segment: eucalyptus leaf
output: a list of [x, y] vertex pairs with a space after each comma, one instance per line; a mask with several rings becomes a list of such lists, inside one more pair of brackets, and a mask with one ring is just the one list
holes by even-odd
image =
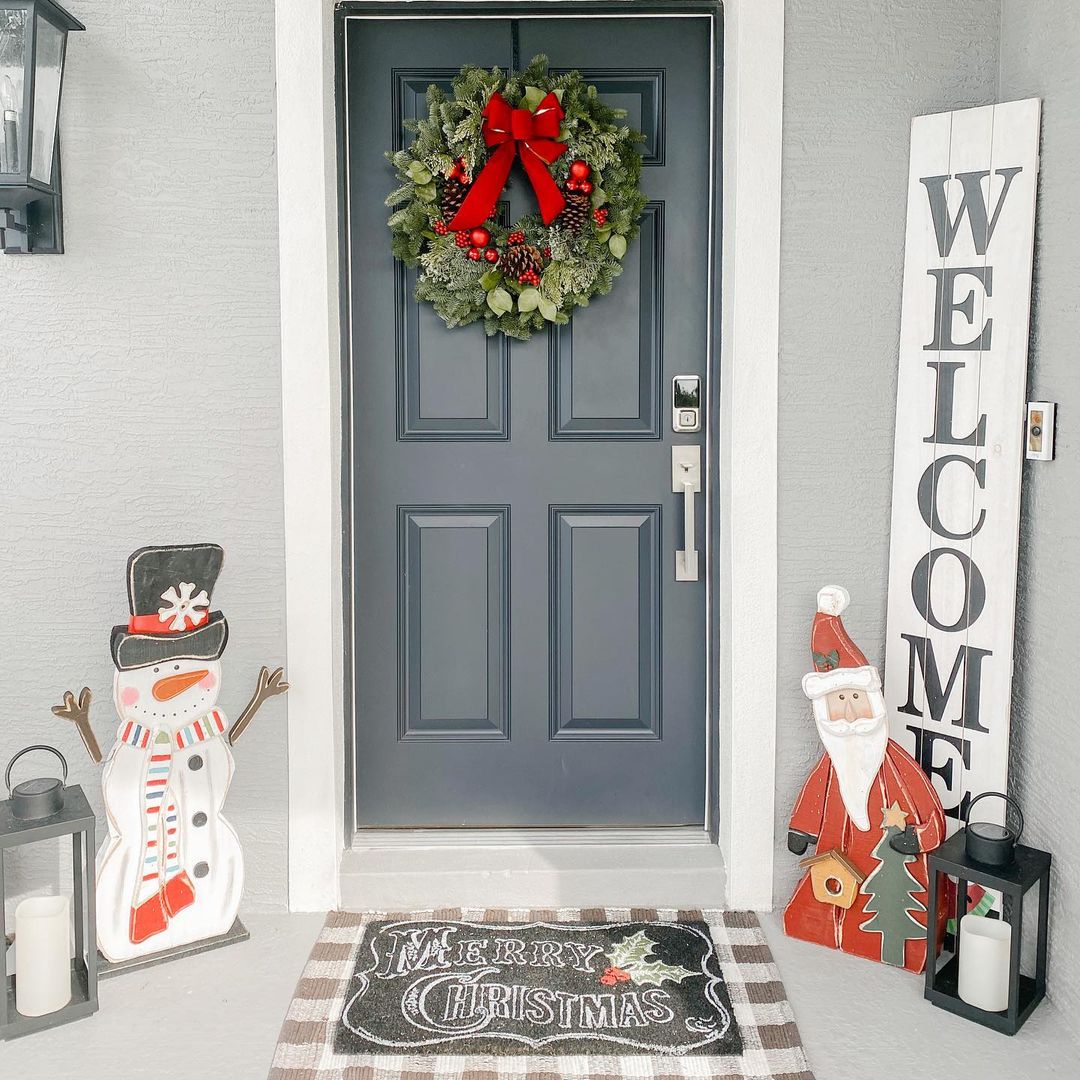
[[602, 188], [594, 187], [591, 194], [591, 205], [594, 207], [600, 207], [607, 202], [607, 194]]
[[524, 95], [523, 100], [525, 105], [530, 111], [534, 111], [546, 95], [544, 91], [539, 87], [526, 85], [524, 89]]
[[410, 172], [410, 176], [414, 183], [418, 185], [428, 185], [432, 180], [434, 175], [427, 169], [422, 167], [415, 172]]
[[417, 185], [416, 189], [418, 197], [426, 202], [434, 202], [437, 196], [437, 192], [436, 185], [432, 182], [421, 185]]
[[611, 236], [608, 242], [609, 249], [617, 259], [622, 259], [626, 253], [627, 249], [627, 242], [625, 236], [616, 234]]
[[601, 244], [602, 243], [607, 243], [612, 233], [612, 227], [609, 225], [605, 225], [597, 229], [597, 236]]
[[541, 296], [538, 303], [539, 310], [544, 319], [550, 322], [555, 321], [558, 311], [556, 305], [549, 300]]
[[488, 292], [486, 298], [488, 306], [497, 316], [512, 311], [514, 304], [513, 299], [508, 291], [502, 288], [497, 287]]
[[499, 270], [495, 269], [489, 269], [480, 277], [480, 283], [483, 289], [489, 292], [497, 287], [502, 280], [503, 276]]
[[534, 287], [523, 289], [518, 299], [518, 307], [520, 312], [530, 312], [540, 307], [543, 301], [539, 290]]

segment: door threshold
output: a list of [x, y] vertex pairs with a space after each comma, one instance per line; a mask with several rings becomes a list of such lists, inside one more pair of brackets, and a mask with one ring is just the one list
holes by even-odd
[[497, 847], [562, 845], [630, 845], [675, 844], [679, 845], [710, 844], [711, 840], [702, 825], [684, 826], [611, 828], [603, 827], [457, 828], [417, 828], [359, 829], [353, 836], [352, 849], [378, 849], [402, 847], [430, 848], [472, 846], [479, 847]]
[[601, 907], [722, 908], [726, 896], [723, 855], [701, 827], [664, 829], [371, 830], [357, 833], [341, 864], [340, 887], [342, 907], [353, 910], [413, 911], [460, 907], [559, 908]]

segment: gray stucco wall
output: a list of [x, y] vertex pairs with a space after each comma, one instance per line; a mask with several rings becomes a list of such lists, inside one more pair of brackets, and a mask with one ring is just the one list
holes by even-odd
[[1080, 782], [1077, 769], [1075, 698], [1077, 685], [1075, 656], [1080, 633], [1077, 604], [1080, 567], [1080, 470], [1077, 414], [1080, 407], [1080, 366], [1075, 362], [1080, 320], [1076, 283], [1080, 277], [1080, 214], [1075, 181], [1080, 168], [1080, 9], [1073, 0], [1004, 0], [1001, 27], [1001, 99], [1042, 96], [1043, 115], [1029, 385], [1030, 398], [1060, 403], [1056, 462], [1025, 464], [1021, 532], [1011, 778], [1027, 818], [1027, 841], [1054, 853], [1049, 991], [1076, 1035], [1080, 1036], [1080, 838], [1074, 825], [1080, 812]]
[[[70, 757], [73, 781], [83, 784], [101, 814], [99, 778], [72, 728], [48, 710], [65, 687], [90, 686], [94, 693], [93, 724], [105, 748], [116, 732], [108, 629], [127, 618], [124, 572], [127, 554], [139, 545], [194, 540], [222, 542], [227, 559], [214, 600], [230, 621], [231, 637], [224, 659], [221, 706], [234, 717], [247, 700], [260, 664], [284, 662], [283, 530], [274, 140], [273, 5], [272, 1], [71, 0], [70, 8], [89, 28], [70, 42], [62, 123], [66, 254], [58, 258], [0, 257], [0, 533], [0, 685], [0, 765], [18, 748], [36, 740], [53, 742]], [[285, 903], [286, 707], [280, 700], [267, 705], [236, 749], [237, 771], [227, 810], [247, 851], [246, 909]], [[18, 886], [39, 882], [30, 860], [14, 860]]]
[[798, 791], [822, 751], [799, 680], [809, 668], [809, 629], [820, 585], [845, 584], [853, 598], [844, 624], [871, 661], [882, 668], [887, 591], [893, 442], [910, 121], [916, 114], [988, 103], [994, 99], [997, 79], [997, 5], [995, 0], [837, 0], [826, 5], [813, 0], [789, 0], [786, 9], [780, 312], [778, 714], [776, 902], [785, 905], [800, 872], [786, 845], [787, 822]]

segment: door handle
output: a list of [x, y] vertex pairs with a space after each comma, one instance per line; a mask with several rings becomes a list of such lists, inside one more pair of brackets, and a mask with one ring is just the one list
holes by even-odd
[[698, 567], [698, 553], [696, 549], [695, 504], [694, 494], [701, 491], [700, 445], [674, 445], [672, 449], [672, 491], [683, 495], [683, 521], [684, 547], [675, 551], [675, 581], [695, 581], [699, 580]]

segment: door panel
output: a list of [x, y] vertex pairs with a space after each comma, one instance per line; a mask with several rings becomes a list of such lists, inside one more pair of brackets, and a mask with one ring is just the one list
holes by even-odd
[[400, 738], [508, 738], [509, 703], [506, 694], [509, 658], [508, 625], [508, 508], [399, 508], [398, 625], [401, 630], [398, 698], [401, 706]]
[[643, 508], [551, 508], [551, 603], [553, 634], [551, 649], [551, 738], [660, 739], [660, 686], [659, 611], [660, 587], [659, 506]]
[[648, 203], [641, 218], [641, 233], [624, 258], [624, 271], [615, 289], [599, 304], [577, 311], [569, 324], [553, 328], [550, 364], [552, 375], [551, 439], [659, 439], [661, 435], [663, 308], [663, 248], [661, 224], [662, 203]]
[[[703, 822], [705, 801], [705, 582], [675, 582], [674, 558], [682, 543], [682, 503], [670, 488], [673, 443], [704, 443], [704, 435], [671, 432], [671, 376], [706, 372], [710, 93], [707, 19], [551, 19], [346, 20], [346, 61], [352, 490], [352, 536], [356, 817], [359, 826], [679, 825]], [[543, 51], [557, 70], [578, 67], [647, 134], [642, 187], [650, 201], [613, 291], [578, 312], [568, 326], [521, 343], [486, 337], [479, 326], [449, 330], [412, 296], [416, 278], [391, 260], [383, 200], [395, 181], [381, 151], [407, 142], [402, 122], [422, 111], [428, 82], [446, 84], [462, 63], [509, 67], [515, 30], [521, 59]], [[515, 166], [499, 211], [506, 222], [536, 209], [530, 186]], [[620, 68], [596, 68], [597, 56], [618, 56]], [[703, 536], [703, 498], [698, 498], [698, 536]]]

